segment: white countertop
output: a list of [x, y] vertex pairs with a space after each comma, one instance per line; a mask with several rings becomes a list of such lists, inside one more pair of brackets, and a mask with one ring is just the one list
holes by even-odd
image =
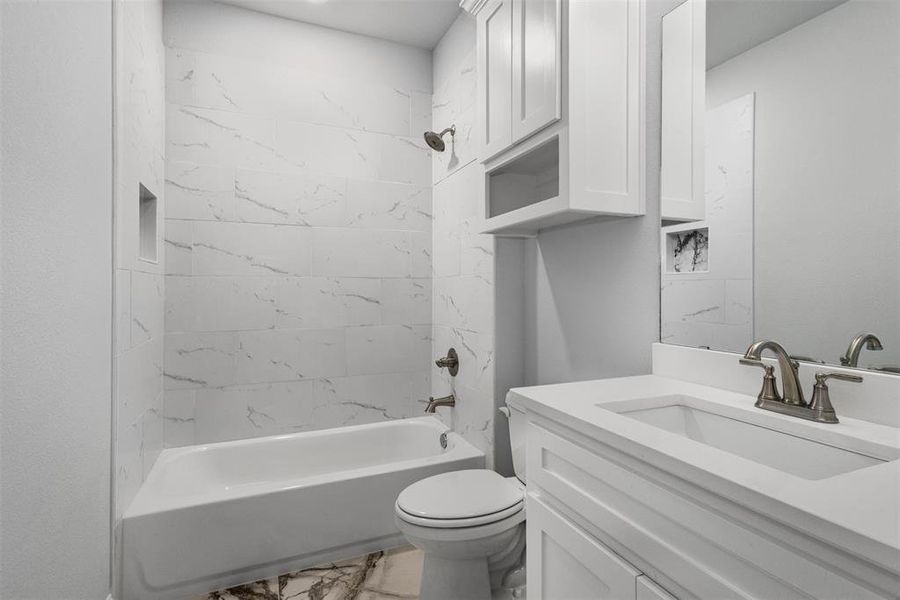
[[892, 458], [900, 456], [900, 429], [842, 416], [839, 424], [820, 424], [755, 408], [753, 396], [655, 375], [648, 375], [511, 389], [507, 401], [526, 410], [551, 419], [593, 438], [600, 439], [689, 481], [818, 539], [900, 574], [900, 458], [819, 480], [805, 479], [718, 449], [603, 408], [603, 403], [680, 394], [713, 402], [734, 417], [801, 437], [813, 431], [816, 441], [842, 447], [841, 439], [853, 438], [855, 447], [889, 448]]

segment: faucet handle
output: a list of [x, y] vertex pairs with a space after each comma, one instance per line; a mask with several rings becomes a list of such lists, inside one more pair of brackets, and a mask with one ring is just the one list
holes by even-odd
[[762, 387], [757, 398], [756, 406], [759, 407], [768, 402], [783, 402], [783, 398], [778, 392], [776, 384], [776, 378], [774, 374], [774, 366], [766, 364], [760, 360], [742, 358], [738, 360], [742, 365], [753, 366], [757, 366], [763, 368], [765, 372]]
[[863, 381], [863, 377], [834, 372], [828, 373], [819, 372], [814, 375], [816, 381], [812, 398], [809, 407], [816, 415], [816, 420], [828, 423], [837, 423], [839, 422], [832, 404], [830, 400], [829, 390], [826, 381], [829, 379], [833, 379], [850, 382], [859, 383]]

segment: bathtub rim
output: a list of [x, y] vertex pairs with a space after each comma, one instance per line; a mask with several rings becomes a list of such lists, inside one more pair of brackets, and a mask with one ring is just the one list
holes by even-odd
[[[310, 431], [208, 443], [167, 449], [163, 450], [132, 502], [123, 513], [123, 521], [167, 511], [190, 509], [209, 504], [239, 501], [243, 499], [328, 484], [335, 481], [391, 472], [409, 470], [425, 465], [470, 458], [485, 457], [485, 453], [448, 427], [435, 416], [419, 416], [386, 421]], [[436, 435], [448, 431], [448, 450], [440, 454], [413, 457], [408, 459], [340, 470], [336, 472], [249, 484], [238, 489], [174, 497], [164, 497], [151, 491], [151, 487], [167, 464], [184, 455], [213, 451], [217, 448], [263, 445], [274, 440], [288, 439], [300, 436], [321, 437], [336, 429], [347, 430], [359, 430], [388, 428], [401, 424], [419, 424], [434, 429]]]

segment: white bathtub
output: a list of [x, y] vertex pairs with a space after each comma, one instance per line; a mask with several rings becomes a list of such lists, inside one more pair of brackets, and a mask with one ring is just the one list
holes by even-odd
[[483, 453], [454, 433], [449, 433], [447, 448], [442, 450], [439, 436], [448, 429], [433, 416], [317, 431], [164, 450], [123, 518], [120, 536], [120, 571], [117, 600], [176, 599], [402, 544], [403, 540], [394, 523], [394, 501], [401, 490], [414, 481], [440, 472], [485, 466]]

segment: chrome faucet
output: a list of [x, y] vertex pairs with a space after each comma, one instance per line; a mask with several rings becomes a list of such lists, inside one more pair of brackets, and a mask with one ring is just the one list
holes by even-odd
[[[740, 362], [746, 365], [765, 367], [761, 360], [761, 355], [764, 350], [770, 350], [774, 352], [778, 361], [780, 372], [783, 382], [783, 397], [777, 395], [777, 390], [773, 385], [774, 395], [769, 393], [765, 399], [782, 402], [788, 405], [801, 406], [806, 406], [802, 388], [799, 382], [798, 369], [799, 363], [793, 360], [784, 348], [778, 342], [764, 340], [755, 342], [749, 348]], [[757, 406], [764, 400], [761, 396]], [[767, 370], [767, 376], [771, 373]]]
[[[740, 360], [741, 364], [762, 367], [765, 372], [762, 389], [759, 393], [755, 407], [822, 423], [839, 423], [838, 419], [831, 403], [826, 379], [835, 379], [851, 382], [862, 382], [862, 377], [840, 373], [816, 373], [814, 391], [811, 402], [807, 404], [804, 398], [798, 375], [799, 364], [789, 356], [785, 349], [779, 343], [764, 340], [753, 343]], [[773, 366], [764, 364], [761, 359], [762, 352], [768, 349], [775, 353], [783, 380], [783, 397], [778, 392]]]
[[840, 358], [841, 365], [845, 366], [854, 367], [858, 367], [858, 359], [864, 344], [867, 350], [877, 351], [884, 350], [880, 340], [873, 334], [864, 332], [855, 336], [851, 342], [844, 356]]
[[425, 409], [425, 413], [435, 413], [438, 406], [446, 406], [451, 407], [455, 406], [455, 398], [453, 394], [440, 398], [429, 397], [429, 400]]

